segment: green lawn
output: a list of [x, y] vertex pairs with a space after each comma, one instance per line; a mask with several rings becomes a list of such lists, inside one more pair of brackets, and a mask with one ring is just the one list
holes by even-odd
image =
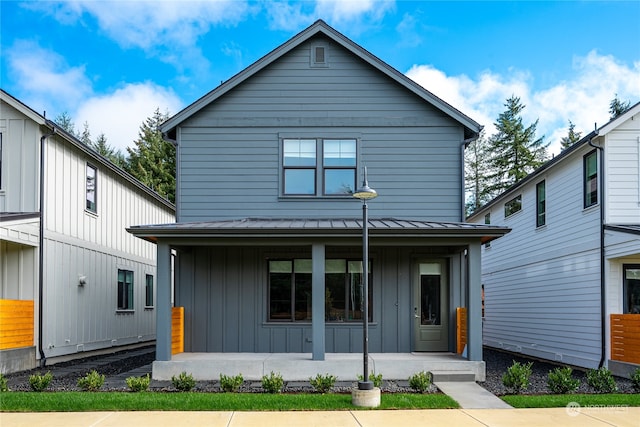
[[[150, 392], [137, 393], [123, 392], [44, 392], [40, 393], [30, 392], [2, 392], [0, 396], [0, 412], [72, 412], [95, 411], [275, 411], [314, 410], [326, 410], [331, 411], [360, 409], [353, 406], [351, 402], [351, 394], [274, 394], [252, 393], [230, 393], [174, 392], [170, 393]], [[458, 403], [444, 394], [426, 394], [382, 393], [380, 409], [426, 409], [459, 408]]]
[[536, 408], [565, 407], [570, 403], [578, 403], [581, 407], [592, 406], [640, 406], [640, 394], [567, 394], [565, 395], [514, 395], [502, 396], [503, 400], [515, 408]]

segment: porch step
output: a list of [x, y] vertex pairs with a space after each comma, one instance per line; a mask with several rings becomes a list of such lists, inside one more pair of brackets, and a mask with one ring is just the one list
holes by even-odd
[[475, 373], [471, 371], [461, 370], [435, 370], [431, 371], [432, 377], [432, 382], [475, 382]]

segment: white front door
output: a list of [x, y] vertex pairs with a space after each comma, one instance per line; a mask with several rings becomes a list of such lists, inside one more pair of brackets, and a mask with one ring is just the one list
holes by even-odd
[[419, 261], [414, 270], [413, 297], [414, 305], [413, 309], [414, 331], [414, 351], [448, 351], [448, 296], [449, 290], [447, 274], [447, 260], [434, 260], [432, 261]]

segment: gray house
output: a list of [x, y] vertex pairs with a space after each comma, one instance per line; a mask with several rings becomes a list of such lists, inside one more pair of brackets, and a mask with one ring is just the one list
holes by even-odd
[[[380, 196], [369, 202], [369, 352], [383, 354], [422, 352], [456, 354], [456, 329], [468, 327], [467, 350], [459, 360], [472, 361], [477, 379], [485, 377], [482, 359], [480, 257], [482, 244], [506, 233], [508, 228], [463, 223], [463, 154], [466, 144], [478, 136], [480, 125], [324, 23], [318, 21], [168, 120], [161, 129], [177, 148], [177, 224], [143, 225], [128, 228], [134, 235], [158, 244], [157, 349], [154, 377], [159, 379], [195, 366], [206, 354], [239, 359], [238, 354], [303, 354], [303, 360], [321, 362], [334, 354], [362, 353], [362, 203], [351, 196], [361, 181], [361, 170], [366, 165], [370, 184]], [[171, 355], [171, 305], [184, 308], [184, 354]], [[468, 319], [465, 325], [456, 324], [456, 308], [467, 308]], [[171, 251], [176, 251], [175, 289], [171, 290]], [[214, 369], [208, 375], [217, 379]]]

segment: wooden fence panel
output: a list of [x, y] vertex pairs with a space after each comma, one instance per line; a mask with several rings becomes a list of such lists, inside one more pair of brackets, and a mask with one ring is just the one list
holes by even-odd
[[456, 325], [457, 333], [457, 345], [456, 349], [458, 354], [462, 354], [467, 343], [467, 308], [463, 307], [457, 307], [456, 311], [457, 317]]
[[34, 300], [16, 300], [0, 299], [0, 350], [28, 347], [34, 346]]
[[611, 345], [611, 360], [640, 364], [640, 314], [610, 314]]
[[172, 355], [175, 354], [184, 352], [184, 307], [172, 307]]

